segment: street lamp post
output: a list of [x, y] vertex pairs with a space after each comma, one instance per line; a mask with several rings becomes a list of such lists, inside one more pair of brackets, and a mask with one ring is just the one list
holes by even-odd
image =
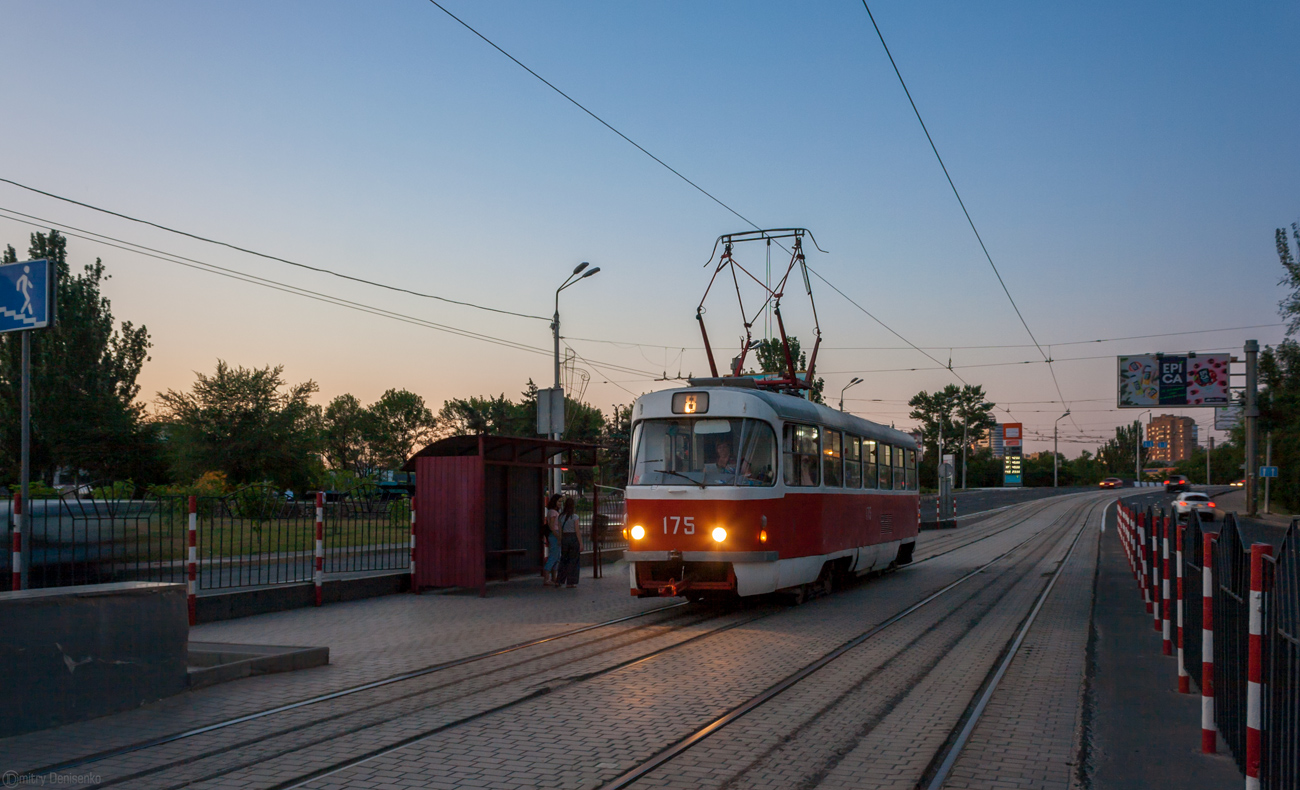
[[[571, 274], [555, 292], [555, 306], [552, 325], [554, 346], [554, 383], [555, 391], [559, 392], [561, 385], [560, 338], [560, 319], [558, 304], [560, 292], [581, 280], [596, 274], [600, 271], [600, 266], [587, 270], [589, 262], [582, 262], [574, 268]], [[560, 493], [562, 484], [561, 471], [557, 465], [552, 471], [552, 493]], [[558, 440], [562, 437], [559, 432], [553, 430], [550, 436], [553, 440]]]
[[844, 412], [844, 394], [846, 390], [857, 384], [862, 383], [862, 378], [854, 377], [851, 381], [842, 388], [839, 403], [839, 410]]
[[1058, 417], [1054, 423], [1054, 437], [1053, 460], [1053, 487], [1058, 488], [1058, 439], [1059, 421], [1064, 418], [1070, 416], [1071, 412], [1068, 408], [1065, 413]]

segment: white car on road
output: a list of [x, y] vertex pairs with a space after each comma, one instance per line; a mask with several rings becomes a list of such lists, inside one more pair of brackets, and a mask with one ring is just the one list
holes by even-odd
[[1194, 510], [1198, 512], [1202, 521], [1215, 521], [1216, 505], [1207, 494], [1198, 492], [1181, 492], [1173, 501], [1173, 506], [1176, 516], [1180, 519], [1186, 519], [1190, 517], [1190, 513]]

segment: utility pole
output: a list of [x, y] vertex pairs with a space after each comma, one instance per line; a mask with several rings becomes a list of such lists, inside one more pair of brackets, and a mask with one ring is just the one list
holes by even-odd
[[1214, 448], [1214, 437], [1210, 436], [1208, 439], [1208, 447], [1206, 455], [1206, 485], [1207, 487], [1211, 485], [1211, 455]]
[[[552, 324], [554, 347], [554, 394], [564, 398], [561, 386], [560, 338], [560, 317], [558, 307], [559, 295], [563, 290], [581, 280], [596, 274], [600, 271], [600, 267], [593, 268], [583, 273], [589, 266], [589, 262], [583, 262], [574, 268], [573, 272], [555, 292], [555, 307]], [[561, 493], [562, 488], [562, 472], [557, 461], [552, 471], [552, 493]], [[552, 430], [550, 437], [558, 442], [562, 437], [559, 432]]]
[[1245, 452], [1245, 487], [1247, 515], [1254, 518], [1257, 514], [1257, 423], [1259, 412], [1257, 401], [1257, 361], [1259, 345], [1257, 340], [1251, 339], [1246, 341], [1244, 348], [1246, 369], [1245, 412]]
[[[1264, 480], [1264, 511], [1266, 515], [1271, 514], [1270, 505], [1270, 488], [1271, 478], [1266, 477]], [[1266, 433], [1265, 466], [1271, 466], [1272, 431]]]
[[1065, 413], [1056, 419], [1054, 423], [1053, 478], [1053, 487], [1058, 488], [1058, 437], [1059, 421], [1064, 418], [1070, 416], [1071, 412], [1068, 408]]
[[967, 487], [967, 463], [968, 441], [968, 416], [963, 414], [963, 433], [962, 456], [962, 485], [961, 487], [964, 491]]

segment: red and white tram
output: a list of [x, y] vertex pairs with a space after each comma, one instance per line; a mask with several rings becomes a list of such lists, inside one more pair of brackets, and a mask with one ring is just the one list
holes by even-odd
[[697, 382], [706, 386], [656, 392], [639, 397], [633, 408], [631, 477], [626, 492], [631, 593], [638, 596], [741, 597], [781, 591], [803, 595], [837, 575], [862, 574], [910, 562], [918, 531], [917, 443], [907, 434], [791, 395], [758, 388], [747, 378], [723, 378]]

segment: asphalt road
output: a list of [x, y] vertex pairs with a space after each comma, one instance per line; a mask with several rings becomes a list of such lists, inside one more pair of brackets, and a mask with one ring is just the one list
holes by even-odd
[[[1279, 548], [1286, 532], [1285, 528], [1246, 518], [1237, 515], [1238, 528], [1246, 545], [1256, 542], [1270, 543], [1275, 549]], [[1122, 496], [1124, 502], [1130, 506], [1139, 507], [1157, 506], [1170, 510], [1175, 494], [1166, 493], [1161, 489], [1152, 489], [1140, 492], [1130, 489], [1131, 493]], [[1233, 490], [1229, 487], [1223, 486], [1193, 486], [1192, 490], [1203, 491], [1215, 497]], [[1214, 522], [1202, 524], [1206, 532], [1216, 532], [1222, 527], [1222, 519]]]

